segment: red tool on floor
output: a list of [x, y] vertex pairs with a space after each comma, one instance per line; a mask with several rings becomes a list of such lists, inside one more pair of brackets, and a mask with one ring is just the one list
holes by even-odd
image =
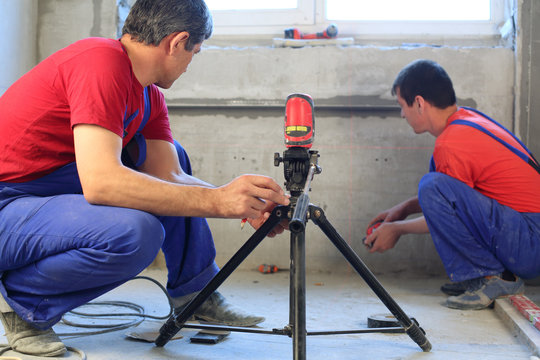
[[261, 273], [265, 274], [274, 273], [280, 270], [278, 268], [276, 265], [261, 264], [258, 269]]

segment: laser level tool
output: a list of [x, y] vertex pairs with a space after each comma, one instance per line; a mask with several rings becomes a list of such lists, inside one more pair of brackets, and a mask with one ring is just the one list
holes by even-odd
[[[309, 184], [314, 174], [319, 174], [321, 170], [317, 163], [318, 152], [310, 149], [314, 139], [314, 102], [310, 95], [296, 93], [288, 96], [286, 103], [284, 132], [286, 149], [281, 157], [279, 153], [275, 153], [274, 158], [274, 165], [278, 167], [282, 161], [284, 164], [284, 173], [286, 190], [290, 191], [291, 197], [291, 205], [294, 209], [296, 199], [303, 199], [302, 193], [309, 191]], [[307, 209], [302, 209], [299, 211], [304, 211]]]
[[306, 94], [292, 94], [287, 97], [285, 116], [285, 144], [287, 148], [297, 147], [311, 148], [313, 142], [315, 121], [314, 118], [314, 103], [312, 98]]

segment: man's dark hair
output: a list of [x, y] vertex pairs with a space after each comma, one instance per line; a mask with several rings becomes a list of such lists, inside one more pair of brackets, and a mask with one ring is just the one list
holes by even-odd
[[432, 105], [438, 108], [443, 109], [456, 104], [456, 98], [451, 79], [443, 68], [435, 62], [430, 60], [418, 60], [411, 63], [401, 70], [393, 84], [392, 89], [392, 95], [396, 95], [398, 90], [400, 96], [410, 107], [413, 103], [417, 95], [421, 96]]
[[122, 35], [127, 34], [131, 35], [132, 39], [150, 45], [158, 46], [164, 38], [172, 33], [186, 31], [190, 36], [184, 48], [188, 51], [192, 51], [195, 45], [201, 43], [212, 35], [213, 23], [212, 17], [208, 8], [203, 0], [137, 0], [131, 9], [122, 29]]

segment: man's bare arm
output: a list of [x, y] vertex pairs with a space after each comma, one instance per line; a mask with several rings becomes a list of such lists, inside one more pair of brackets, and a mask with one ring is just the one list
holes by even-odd
[[370, 235], [366, 237], [365, 244], [370, 248], [370, 252], [384, 252], [394, 247], [402, 235], [411, 234], [422, 234], [430, 232], [424, 217], [424, 215], [413, 219], [393, 221], [394, 222], [384, 222]]
[[[133, 208], [159, 215], [238, 218], [259, 218], [266, 205], [265, 200], [287, 205], [289, 201], [278, 184], [269, 177], [250, 175], [244, 175], [223, 186], [213, 188], [204, 182], [199, 183], [193, 177], [185, 178], [195, 182], [188, 185], [175, 183], [161, 179], [156, 176], [163, 176], [160, 169], [152, 167], [149, 163], [145, 165], [155, 176], [129, 169], [121, 163], [122, 139], [110, 131], [98, 126], [81, 124], [74, 127], [74, 138], [77, 166], [85, 198], [91, 203], [105, 205]], [[171, 175], [178, 180], [184, 175], [173, 170]]]
[[159, 140], [146, 140], [147, 148], [146, 159], [139, 169], [141, 171], [145, 173], [170, 182], [187, 185], [196, 185], [210, 188], [214, 188], [216, 187], [195, 177], [186, 174], [180, 166], [177, 152], [175, 146], [167, 141]]

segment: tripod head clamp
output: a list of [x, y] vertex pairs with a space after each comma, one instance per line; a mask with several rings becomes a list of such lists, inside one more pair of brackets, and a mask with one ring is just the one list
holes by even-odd
[[[293, 199], [298, 197], [301, 193], [305, 191], [306, 181], [311, 168], [314, 168], [313, 173], [309, 181], [311, 182], [313, 174], [319, 174], [322, 170], [318, 164], [318, 160], [319, 156], [318, 151], [312, 150], [308, 150], [302, 147], [291, 147], [284, 151], [282, 158], [279, 153], [274, 153], [274, 165], [279, 166], [282, 162], [284, 166], [285, 187], [290, 192]], [[309, 192], [309, 185], [307, 190]]]

